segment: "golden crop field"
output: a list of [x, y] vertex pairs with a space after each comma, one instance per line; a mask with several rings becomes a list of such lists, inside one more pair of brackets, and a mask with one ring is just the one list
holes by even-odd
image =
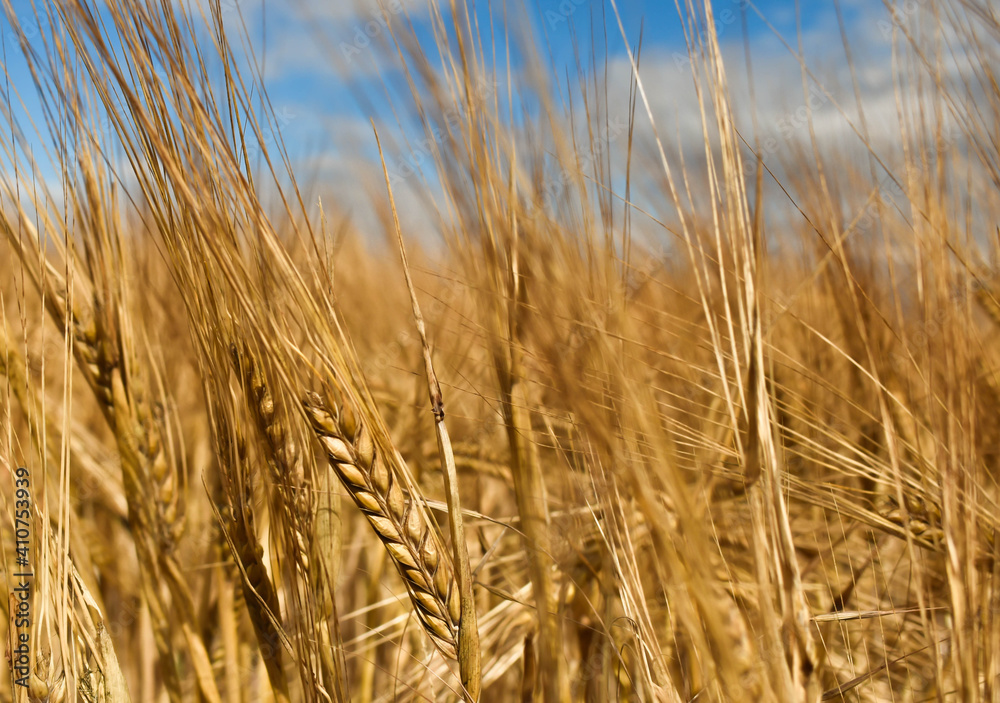
[[[310, 70], [342, 80], [324, 128], [354, 145], [309, 164], [305, 113], [281, 97], [274, 66], [290, 56], [261, 49], [295, 4], [226, 0], [4, 0], [0, 112], [0, 537], [5, 616], [0, 631], [11, 676], [0, 678], [0, 702], [636, 701], [1000, 701], [1000, 487], [1000, 7], [991, 0], [748, 2], [630, 3], [626, 0], [503, 3], [373, 0], [359, 10], [312, 3], [348, 29], [319, 43]], [[811, 59], [822, 45], [841, 58], [824, 67]], [[293, 90], [323, 99], [323, 88], [300, 81]]]

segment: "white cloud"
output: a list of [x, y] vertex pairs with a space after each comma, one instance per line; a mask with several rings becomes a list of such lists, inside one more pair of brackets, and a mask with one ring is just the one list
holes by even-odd
[[[251, 34], [259, 57], [266, 57], [266, 77], [273, 81], [294, 74], [323, 75], [339, 69], [355, 75], [376, 73], [377, 62], [390, 40], [388, 27], [427, 16], [431, 9], [432, 0], [359, 0], [340, 2], [332, 0], [299, 0], [277, 6], [269, 4], [262, 7], [259, 0], [222, 0], [224, 18], [235, 29], [240, 16]], [[261, 34], [258, 28], [266, 19], [266, 44], [262, 47], [256, 44]]]
[[360, 19], [373, 19], [384, 12], [390, 15], [402, 15], [405, 11], [410, 17], [424, 14], [429, 11], [431, 0], [359, 0], [339, 2], [332, 2], [328, 0], [300, 0], [300, 5], [304, 5], [307, 15], [318, 19], [342, 21]]
[[[856, 102], [851, 69], [840, 42], [803, 37], [810, 73], [804, 90], [800, 62], [786, 50], [774, 51], [773, 42], [752, 43], [754, 97], [752, 101], [741, 37], [733, 35], [721, 46], [732, 108], [740, 133], [753, 144], [755, 115], [763, 159], [777, 177], [792, 193], [810, 181], [798, 172], [804, 157], [806, 170], [813, 172], [810, 124], [822, 159], [828, 164], [834, 197], [844, 197], [851, 212], [859, 192], [856, 174], [868, 174], [868, 149], [859, 133], [864, 133]], [[871, 149], [899, 177], [904, 165], [899, 109], [913, 116], [919, 108], [921, 96], [907, 85], [897, 96], [898, 66], [893, 65], [891, 40], [882, 36], [890, 15], [869, 9], [849, 20], [847, 30], [852, 39], [852, 58]], [[684, 54], [648, 44], [642, 55], [641, 75], [656, 128], [676, 179], [682, 155], [694, 195], [707, 193], [704, 134], [689, 62]], [[632, 163], [632, 200], [661, 219], [672, 220], [674, 208], [662, 188], [663, 171], [655, 147], [649, 118], [640, 100], [637, 108]], [[607, 93], [609, 120], [628, 115], [631, 66], [626, 56], [613, 58], [608, 64]], [[970, 75], [962, 57], [944, 54], [941, 73], [956, 86]], [[611, 143], [612, 183], [622, 189], [626, 159], [626, 140]], [[767, 180], [775, 213], [798, 217], [788, 200]], [[706, 94], [704, 99], [710, 125], [708, 131], [713, 157], [719, 164], [718, 137], [712, 114], [711, 96]], [[956, 128], [949, 127], [946, 114], [946, 135], [960, 154], [966, 143]], [[585, 140], [582, 110], [577, 110], [576, 134]], [[748, 149], [742, 148], [747, 172], [752, 172], [753, 162]], [[915, 13], [900, 20], [914, 25], [918, 19]], [[909, 139], [926, 138], [926, 134], [910, 132]], [[963, 46], [956, 36], [949, 45]], [[886, 179], [879, 168], [875, 179]]]
[[[749, 85], [740, 33], [728, 29], [722, 49], [736, 122], [745, 138], [754, 141], [753, 118], [755, 114], [764, 161], [782, 179], [788, 178], [784, 167], [791, 165], [796, 144], [808, 142], [810, 120], [822, 152], [860, 165], [866, 163], [866, 149], [854, 130], [861, 130], [849, 66], [839, 41], [829, 41], [829, 34], [810, 34], [803, 37], [812, 74], [804, 95], [800, 63], [772, 37], [754, 37], [753, 56], [754, 102]], [[373, 44], [384, 37], [371, 25], [371, 46], [363, 46], [366, 23], [375, 21], [375, 4], [324, 4], [318, 0], [305, 0], [294, 14], [287, 10], [277, 18], [269, 8], [267, 67], [269, 82], [293, 73], [312, 74], [314, 90], [323, 90], [322, 78], [331, 78], [339, 43], [352, 42], [360, 51], [351, 72], [370, 73], [384, 53]], [[310, 153], [319, 181], [351, 207], [366, 231], [380, 226], [370, 210], [373, 178], [375, 187], [382, 188], [380, 171], [353, 146], [372, 144], [371, 126], [364, 118], [330, 118], [306, 104], [290, 108], [302, 117], [284, 137], [300, 147], [314, 134], [330, 134], [330, 149], [319, 156]], [[847, 29], [852, 38], [853, 62], [873, 148], [892, 168], [900, 165], [899, 123], [885, 8], [858, 0], [851, 0], [854, 18]], [[681, 154], [693, 178], [704, 178], [704, 135], [689, 64], [683, 54], [648, 44], [643, 56], [641, 73], [656, 125], [676, 171]], [[652, 144], [652, 130], [641, 103], [637, 111], [633, 169], [640, 182], [652, 184], [648, 200], [652, 208], [672, 209], [654, 181], [662, 175]], [[608, 121], [627, 120], [631, 68], [626, 57], [616, 56], [608, 62]], [[425, 197], [413, 188], [417, 175], [396, 194], [410, 212], [426, 212]], [[624, 170], [626, 140], [617, 138], [610, 147], [614, 183], [619, 184]], [[399, 0], [409, 13], [426, 12], [429, 6], [427, 0]], [[329, 37], [321, 47], [303, 22], [323, 23], [313, 28]], [[951, 59], [946, 72], [958, 76], [959, 63]], [[429, 227], [429, 218], [415, 216], [413, 221]], [[245, 10], [260, 3], [240, 0]], [[576, 124], [578, 136], [586, 135], [582, 124]], [[330, 79], [329, 90], [342, 90]], [[711, 111], [711, 97], [705, 95], [706, 107]], [[718, 139], [709, 128], [710, 142]], [[392, 167], [393, 155], [387, 152], [387, 160]]]

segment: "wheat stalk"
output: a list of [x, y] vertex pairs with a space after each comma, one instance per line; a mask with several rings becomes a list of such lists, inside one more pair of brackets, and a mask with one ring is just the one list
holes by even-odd
[[[308, 588], [299, 597], [313, 599], [310, 610], [315, 609], [317, 618], [309, 622], [316, 636], [299, 640], [300, 644], [311, 641], [330, 643], [329, 631], [326, 624], [334, 609], [333, 596], [329, 580], [339, 553], [338, 502], [328, 491], [315, 490], [306, 476], [306, 468], [296, 442], [292, 437], [292, 428], [279, 412], [274, 397], [265, 379], [262, 364], [255, 359], [249, 346], [244, 342], [239, 346], [230, 344], [230, 355], [248, 401], [250, 412], [259, 434], [263, 438], [274, 485], [273, 499], [281, 505], [273, 513], [283, 527], [281, 533], [285, 541], [285, 552], [292, 558], [300, 573], [308, 578]], [[315, 649], [324, 680], [331, 683], [341, 678], [338, 663], [331, 654], [332, 646], [320, 646]], [[316, 480], [322, 485], [329, 470], [326, 466], [315, 469]], [[299, 653], [304, 660], [310, 654], [304, 651]], [[272, 611], [278, 613], [276, 601]]]
[[284, 637], [281, 628], [281, 609], [276, 590], [265, 565], [263, 549], [257, 537], [252, 493], [247, 476], [241, 473], [247, 465], [247, 455], [244, 439], [232, 429], [231, 421], [223, 412], [217, 418], [216, 436], [219, 444], [218, 453], [221, 463], [221, 475], [229, 503], [229, 514], [226, 520], [226, 537], [240, 569], [240, 581], [248, 614], [256, 637], [261, 655], [276, 701], [286, 703], [290, 700], [287, 678], [284, 671], [283, 658]]
[[448, 520], [461, 607], [461, 614], [458, 638], [458, 657], [462, 682], [465, 689], [465, 699], [471, 703], [478, 701], [481, 693], [481, 654], [467, 543], [462, 514], [454, 453], [445, 419], [443, 394], [435, 371], [424, 320], [411, 276], [404, 242], [390, 180], [378, 134], [372, 122], [382, 164], [395, 232], [414, 319], [422, 347], [430, 401], [435, 420], [435, 430], [444, 478], [448, 509]]
[[[49, 314], [60, 329], [72, 338], [72, 351], [76, 364], [87, 382], [114, 437], [120, 457], [124, 491], [128, 509], [128, 520], [140, 565], [144, 590], [154, 625], [154, 640], [162, 658], [164, 682], [171, 700], [182, 700], [180, 673], [172, 656], [172, 633], [178, 631], [187, 647], [199, 690], [207, 701], [221, 701], [211, 673], [211, 665], [203, 639], [196, 631], [194, 602], [175, 551], [183, 525], [177, 475], [163, 442], [164, 425], [147, 390], [148, 381], [135, 354], [124, 290], [125, 277], [121, 271], [93, 265], [82, 271], [92, 306], [85, 311], [72, 294], [70, 284], [43, 255], [38, 232], [19, 211], [20, 227], [30, 234], [23, 242], [9, 218], [0, 218], [0, 227], [44, 299]], [[171, 596], [169, 602], [158, 586], [164, 582]], [[179, 617], [166, 617], [172, 609]], [[72, 263], [79, 261], [70, 253]], [[103, 239], [100, 246], [109, 247]]]
[[451, 562], [442, 552], [432, 531], [414, 499], [403, 492], [399, 481], [376, 448], [370, 432], [347, 406], [333, 410], [321, 394], [309, 393], [303, 401], [303, 407], [332, 467], [385, 546], [404, 582], [421, 624], [442, 653], [451, 658], [457, 658], [457, 636], [460, 619], [460, 600]]

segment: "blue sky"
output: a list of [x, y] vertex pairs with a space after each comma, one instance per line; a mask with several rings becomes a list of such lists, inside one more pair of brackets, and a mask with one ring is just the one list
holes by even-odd
[[[353, 210], [363, 211], [371, 186], [374, 145], [369, 119], [373, 116], [389, 146], [388, 165], [397, 170], [413, 159], [420, 132], [398, 68], [385, 58], [392, 54], [378, 45], [389, 38], [375, 0], [339, 3], [333, 0], [220, 0], [226, 23], [235, 32], [244, 21], [255, 51], [264, 68], [264, 79], [276, 120], [276, 135], [265, 134], [266, 142], [280, 137], [306, 177], [313, 174]], [[737, 114], [748, 127], [750, 111], [756, 112], [762, 135], [776, 134], [771, 156], [780, 158], [791, 137], [808, 135], [796, 113], [807, 103], [826, 140], [844, 147], [852, 140], [853, 96], [833, 0], [797, 3], [786, 0], [714, 0], [713, 6]], [[608, 69], [608, 110], [621, 112], [626, 103], [630, 70], [624, 43], [608, 0], [526, 0], [507, 10], [507, 26], [529, 26], [551, 73], [560, 85], [577, 81], [576, 56], [589, 68], [591, 51], [597, 52], [599, 70]], [[687, 141], [699, 146], [701, 129], [681, 29], [673, 2], [666, 0], [619, 0], [618, 6], [629, 42], [634, 45], [643, 31], [643, 77], [649, 91], [658, 133], [675, 136], [682, 150]], [[861, 91], [873, 115], [891, 117], [895, 111], [890, 68], [889, 16], [881, 0], [841, 0], [840, 9], [852, 46]], [[385, 4], [394, 22], [411, 21], [422, 45], [433, 56], [435, 43], [427, 0], [389, 0]], [[32, 84], [4, 23], [6, 62], [12, 83], [28, 96]], [[780, 37], [797, 49], [800, 38], [806, 62], [825, 90], [812, 85], [804, 95], [799, 63]], [[756, 106], [751, 110], [743, 56], [744, 16], [753, 59]], [[490, 31], [489, 2], [474, 0], [471, 8], [482, 33]], [[13, 0], [14, 10], [30, 34], [36, 33], [28, 0]], [[493, 31], [502, 32], [504, 10], [493, 1]], [[893, 119], [869, 120], [891, 137]], [[401, 192], [399, 198], [421, 199], [417, 184], [410, 179], [411, 193]], [[843, 106], [827, 99], [826, 92], [845, 97]], [[516, 72], [523, 63], [520, 54], [509, 57]], [[641, 116], [636, 125], [640, 137], [649, 120]], [[37, 103], [27, 99], [28, 110], [37, 113]], [[494, 37], [501, 52], [504, 42], [502, 34]]]
[[[316, 128], [324, 118], [356, 118], [366, 122], [373, 106], [358, 104], [348, 87], [369, 86], [378, 79], [375, 72], [381, 52], [375, 46], [387, 37], [376, 0], [355, 3], [332, 0], [220, 0], [227, 23], [235, 29], [240, 18], [245, 22], [259, 60], [265, 66], [268, 94], [287, 125], [302, 118]], [[529, 19], [536, 37], [548, 44], [541, 52], [551, 60], [554, 75], [574, 74], [577, 47], [585, 54], [590, 51], [590, 37], [596, 38], [596, 50], [603, 58], [606, 33], [608, 59], [624, 58], [626, 48], [617, 28], [611, 4], [606, 0], [525, 0], [525, 11], [509, 10], [508, 18]], [[756, 54], [778, 55], [784, 52], [765, 20], [794, 43], [796, 34], [796, 3], [785, 0], [717, 0], [713, 3], [721, 41], [727, 44], [742, 45], [742, 13], [746, 11], [748, 36]], [[667, 0], [620, 0], [618, 6], [626, 32], [634, 44], [643, 28], [645, 53], [672, 55], [684, 51], [683, 37], [674, 4]], [[821, 61], [838, 42], [833, 2], [799, 2], [804, 33], [828, 35], [824, 41], [807, 43], [806, 52]], [[396, 21], [408, 14], [424, 47], [433, 52], [434, 43], [426, 0], [389, 0], [386, 5]], [[6, 40], [6, 64], [15, 85], [29, 92], [30, 78], [18, 53], [5, 18], [2, 27]], [[853, 27], [869, 8], [883, 11], [880, 0], [847, 0], [842, 3], [846, 23]], [[30, 0], [13, 0], [14, 11], [32, 37], [37, 33]], [[283, 135], [293, 147], [312, 148], [310, 130], [299, 127]], [[481, 0], [472, 4], [473, 12], [483, 25], [487, 24], [488, 3]], [[388, 106], [377, 99], [378, 90], [367, 91], [377, 110]], [[500, 18], [502, 12], [494, 4], [494, 17]], [[332, 70], [338, 60], [343, 71]], [[377, 67], [387, 71], [384, 61]], [[516, 68], [519, 58], [512, 56]]]
[[[320, 117], [366, 122], [372, 110], [386, 110], [376, 70], [391, 80], [400, 76], [379, 59], [384, 55], [375, 45], [386, 38], [373, 0], [348, 13], [347, 5], [333, 11], [318, 10], [309, 3], [291, 5], [279, 3], [260, 5], [252, 0], [240, 0], [239, 8], [246, 17], [268, 79], [268, 91], [274, 106], [284, 106], [289, 121], [304, 117], [298, 129]], [[552, 74], [562, 79], [576, 76], [576, 52], [583, 53], [586, 66], [593, 36], [599, 58], [624, 61], [627, 54], [609, 2], [596, 0], [528, 0], [525, 13], [511, 11], [507, 17], [530, 20], [535, 37], [546, 46], [539, 51], [551, 62]], [[742, 12], [745, 6], [748, 38], [765, 71], [770, 61], [790, 58], [769, 24], [794, 44], [797, 30], [795, 3], [787, 0], [764, 0], [753, 4], [742, 0], [717, 0], [714, 4], [721, 41], [728, 45], [743, 46]], [[668, 0], [622, 0], [618, 5], [625, 31], [633, 45], [643, 33], [645, 55], [672, 57], [685, 52], [683, 34], [673, 3]], [[833, 2], [801, 2], [801, 28], [805, 36], [822, 38], [805, 43], [806, 57], [815, 62], [831, 61], [831, 54], [840, 53]], [[396, 0], [410, 16], [423, 46], [432, 54], [435, 44], [424, 0]], [[866, 9], [884, 10], [880, 1], [842, 2], [845, 23], [851, 28], [863, 21]], [[487, 3], [480, 1], [472, 5], [482, 27], [487, 25]], [[350, 88], [363, 90], [372, 105], [358, 105]], [[521, 65], [517, 54], [510, 57], [515, 70]], [[329, 70], [338, 60], [343, 72]], [[496, 18], [502, 14], [493, 7]]]
[[[281, 134], [292, 151], [312, 155], [356, 148], [369, 159], [374, 146], [368, 121], [373, 112], [381, 129], [411, 134], [407, 111], [411, 106], [404, 86], [398, 92], [400, 73], [381, 59], [387, 54], [376, 46], [387, 37], [373, 1], [349, 12], [346, 5], [324, 11], [301, 1], [294, 12], [285, 5], [265, 5], [263, 11], [254, 0], [242, 0], [240, 7], [251, 26], [265, 24], [266, 41], [257, 40], [274, 109], [287, 117]], [[764, 121], [778, 122], [767, 110], [780, 112], [803, 102], [799, 65], [779, 37], [796, 46], [800, 29], [806, 62], [821, 75], [844, 78], [846, 65], [833, 1], [798, 3], [782, 0], [716, 0], [713, 5], [721, 42], [728, 52], [730, 77], [736, 93], [746, 96], [743, 54], [744, 17], [764, 107]], [[610, 2], [597, 0], [532, 0], [523, 4], [525, 11], [508, 10], [508, 27], [527, 20], [553, 77], [562, 86], [577, 79], [577, 53], [588, 71], [591, 51], [596, 52], [599, 71], [608, 60], [610, 80], [618, 89], [627, 86], [628, 56]], [[686, 52], [681, 25], [673, 3], [668, 0], [622, 0], [618, 5], [626, 35], [634, 47], [642, 31], [644, 64], [649, 66], [649, 84], [668, 132], [674, 130], [673, 120], [697, 122], [697, 111], [691, 100], [670, 101], [681, 95], [672, 87], [657, 91], [658, 77], [681, 84], [690, 83], [690, 73], [682, 60]], [[880, 0], [842, 0], [841, 11], [845, 28], [860, 45], [853, 47], [858, 65], [888, 67], [889, 39], [883, 35], [888, 15]], [[397, 0], [395, 18], [408, 14], [427, 53], [435, 53], [435, 43], [425, 0]], [[880, 91], [886, 87], [884, 71], [862, 71], [861, 79]], [[488, 27], [489, 4], [481, 0], [471, 6], [481, 28]], [[493, 2], [495, 27], [502, 25], [502, 13]], [[516, 52], [510, 59], [515, 71], [523, 64]], [[401, 146], [398, 154], [389, 158], [406, 159], [406, 146]], [[497, 46], [503, 47], [503, 36], [495, 36]], [[386, 93], [395, 97], [391, 110]], [[613, 95], [608, 102], [624, 103]], [[330, 70], [339, 62], [341, 70]]]

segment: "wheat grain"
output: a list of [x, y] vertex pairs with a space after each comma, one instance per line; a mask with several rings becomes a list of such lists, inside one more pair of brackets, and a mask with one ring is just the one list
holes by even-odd
[[376, 450], [371, 435], [346, 406], [336, 412], [319, 393], [310, 393], [303, 401], [304, 409], [332, 467], [381, 540], [403, 579], [419, 620], [436, 646], [448, 657], [457, 658], [457, 635], [460, 616], [460, 600], [451, 563], [441, 550], [423, 515], [411, 497], [406, 496], [389, 466]]

